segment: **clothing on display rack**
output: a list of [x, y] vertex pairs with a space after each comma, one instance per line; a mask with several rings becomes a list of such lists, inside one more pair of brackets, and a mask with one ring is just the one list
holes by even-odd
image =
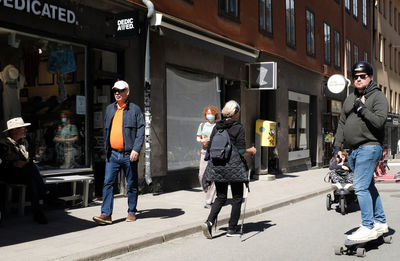
[[8, 64], [0, 73], [0, 80], [2, 81], [3, 85], [2, 101], [3, 107], [3, 116], [4, 122], [12, 118], [19, 117], [21, 116], [21, 106], [19, 96], [19, 91], [24, 87], [25, 79], [23, 75], [19, 73], [18, 69], [14, 65]]

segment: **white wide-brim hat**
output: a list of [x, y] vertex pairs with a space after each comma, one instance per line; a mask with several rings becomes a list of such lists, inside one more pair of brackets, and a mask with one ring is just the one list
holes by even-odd
[[7, 129], [2, 132], [5, 132], [13, 129], [29, 126], [32, 124], [30, 123], [25, 123], [23, 119], [21, 117], [18, 117], [11, 119], [7, 121]]

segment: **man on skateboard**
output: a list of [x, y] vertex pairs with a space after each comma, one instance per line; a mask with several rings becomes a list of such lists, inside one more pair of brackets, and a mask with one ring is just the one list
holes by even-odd
[[334, 144], [334, 157], [343, 146], [350, 149], [348, 161], [351, 168], [354, 174], [353, 185], [359, 204], [361, 212], [362, 223], [358, 230], [347, 237], [350, 240], [359, 241], [376, 239], [383, 233], [388, 232], [388, 227], [380, 196], [375, 186], [373, 175], [375, 169], [382, 156], [382, 144], [384, 140], [385, 130], [384, 128], [388, 113], [388, 102], [385, 95], [372, 79], [373, 75], [373, 70], [371, 66], [368, 62], [362, 61], [353, 65], [352, 70], [352, 76], [355, 89], [345, 100], [340, 117]]

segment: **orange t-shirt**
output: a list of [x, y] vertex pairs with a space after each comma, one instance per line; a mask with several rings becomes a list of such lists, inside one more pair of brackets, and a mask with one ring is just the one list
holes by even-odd
[[120, 150], [124, 149], [123, 136], [123, 113], [124, 109], [126, 106], [126, 104], [120, 107], [117, 104], [118, 108], [114, 115], [112, 122], [111, 130], [110, 135], [110, 144], [112, 148], [116, 150]]

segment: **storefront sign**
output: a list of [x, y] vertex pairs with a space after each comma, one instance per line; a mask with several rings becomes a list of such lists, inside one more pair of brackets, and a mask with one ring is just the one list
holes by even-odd
[[116, 38], [129, 37], [131, 37], [137, 35], [137, 12], [135, 11], [131, 11], [129, 12], [125, 12], [117, 14], [115, 23], [116, 29]]
[[277, 89], [277, 62], [262, 62], [260, 63], [249, 64], [249, 88], [256, 90], [273, 90]]
[[53, 20], [70, 24], [77, 24], [75, 12], [71, 10], [52, 4], [37, 0], [0, 0], [0, 6], [8, 7], [15, 10], [33, 14], [37, 16], [41, 16], [46, 17]]
[[335, 74], [328, 78], [327, 86], [330, 92], [334, 93], [335, 94], [341, 93], [349, 83], [350, 83], [348, 79], [346, 79], [343, 75], [337, 74]]

